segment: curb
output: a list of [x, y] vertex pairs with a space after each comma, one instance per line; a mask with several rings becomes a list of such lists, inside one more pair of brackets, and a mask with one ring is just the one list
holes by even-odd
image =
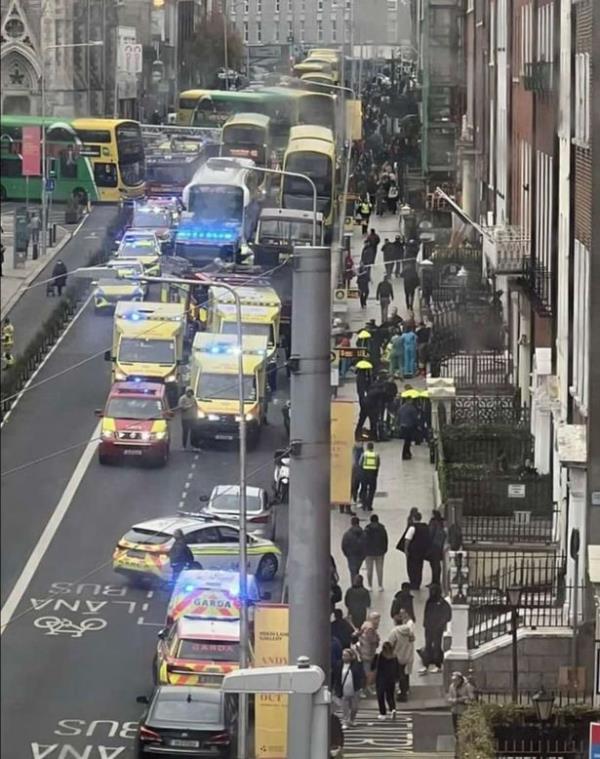
[[0, 310], [0, 318], [3, 319], [10, 312], [26, 291], [29, 285], [36, 279], [46, 266], [74, 237], [79, 231], [89, 217], [88, 213], [79, 223], [74, 230], [67, 233], [67, 234], [53, 250], [52, 254], [43, 259], [41, 267], [32, 269], [30, 273], [23, 279], [19, 289], [4, 301]]

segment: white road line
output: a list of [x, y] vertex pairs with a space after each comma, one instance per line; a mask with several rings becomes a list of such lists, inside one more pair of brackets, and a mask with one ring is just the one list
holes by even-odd
[[94, 295], [92, 291], [81, 307], [76, 313], [56, 342], [25, 384], [17, 396], [9, 409], [0, 423], [0, 429], [2, 429], [8, 421], [13, 411], [34, 380], [64, 340], [72, 327], [85, 310]]
[[5, 603], [0, 612], [0, 636], [4, 633], [14, 614], [61, 524], [83, 479], [97, 448], [97, 442], [101, 429], [101, 422], [99, 422], [94, 430], [90, 439], [73, 473], [39, 539]]

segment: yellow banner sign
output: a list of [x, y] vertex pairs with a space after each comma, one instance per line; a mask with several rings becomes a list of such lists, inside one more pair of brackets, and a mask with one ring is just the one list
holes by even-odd
[[[256, 667], [281, 666], [288, 664], [289, 626], [289, 610], [286, 604], [256, 604], [254, 620], [255, 642], [255, 652], [254, 663]], [[284, 694], [257, 694], [255, 705], [255, 759], [286, 759], [287, 751], [288, 696]]]
[[331, 504], [345, 504], [350, 502], [351, 498], [352, 452], [354, 441], [355, 413], [355, 405], [353, 401], [345, 400], [333, 400], [331, 406]]

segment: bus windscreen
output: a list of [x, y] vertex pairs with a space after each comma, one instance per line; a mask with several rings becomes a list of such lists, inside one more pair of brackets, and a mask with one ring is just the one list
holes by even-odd
[[190, 189], [189, 209], [197, 218], [207, 221], [242, 222], [243, 218], [244, 198], [243, 188], [231, 186], [208, 185], [202, 186], [197, 185]]

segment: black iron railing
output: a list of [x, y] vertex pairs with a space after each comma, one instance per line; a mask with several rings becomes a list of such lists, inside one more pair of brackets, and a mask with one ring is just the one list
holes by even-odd
[[455, 397], [452, 407], [452, 418], [453, 424], [461, 424], [482, 426], [497, 425], [509, 425], [513, 428], [529, 428], [530, 418], [529, 406], [521, 405], [518, 398], [514, 396], [500, 396], [496, 395], [482, 396], [476, 395]]
[[550, 269], [535, 259], [526, 259], [522, 277], [518, 277], [518, 282], [528, 295], [535, 310], [541, 317], [551, 317], [553, 314], [552, 273]]
[[499, 392], [514, 393], [514, 370], [512, 358], [504, 352], [486, 351], [466, 352], [442, 358], [439, 362], [439, 377], [453, 377], [458, 390], [479, 393], [492, 389]]
[[519, 515], [505, 516], [463, 516], [461, 526], [464, 545], [487, 543], [503, 543], [507, 544], [524, 543], [549, 545], [557, 540], [556, 519], [557, 510], [548, 517], [523, 517]]
[[553, 87], [554, 82], [553, 69], [553, 63], [549, 62], [533, 62], [525, 64], [525, 72], [523, 78], [523, 85], [525, 90], [541, 93], [542, 92], [549, 92]]
[[512, 550], [494, 549], [480, 550], [466, 547], [464, 564], [468, 569], [468, 598], [474, 604], [487, 605], [505, 602], [508, 588], [515, 586], [522, 587], [525, 599], [531, 592], [532, 596], [539, 599], [539, 594], [549, 592], [554, 593], [555, 589], [564, 585], [566, 559], [565, 555], [552, 550], [530, 549], [516, 549]]

